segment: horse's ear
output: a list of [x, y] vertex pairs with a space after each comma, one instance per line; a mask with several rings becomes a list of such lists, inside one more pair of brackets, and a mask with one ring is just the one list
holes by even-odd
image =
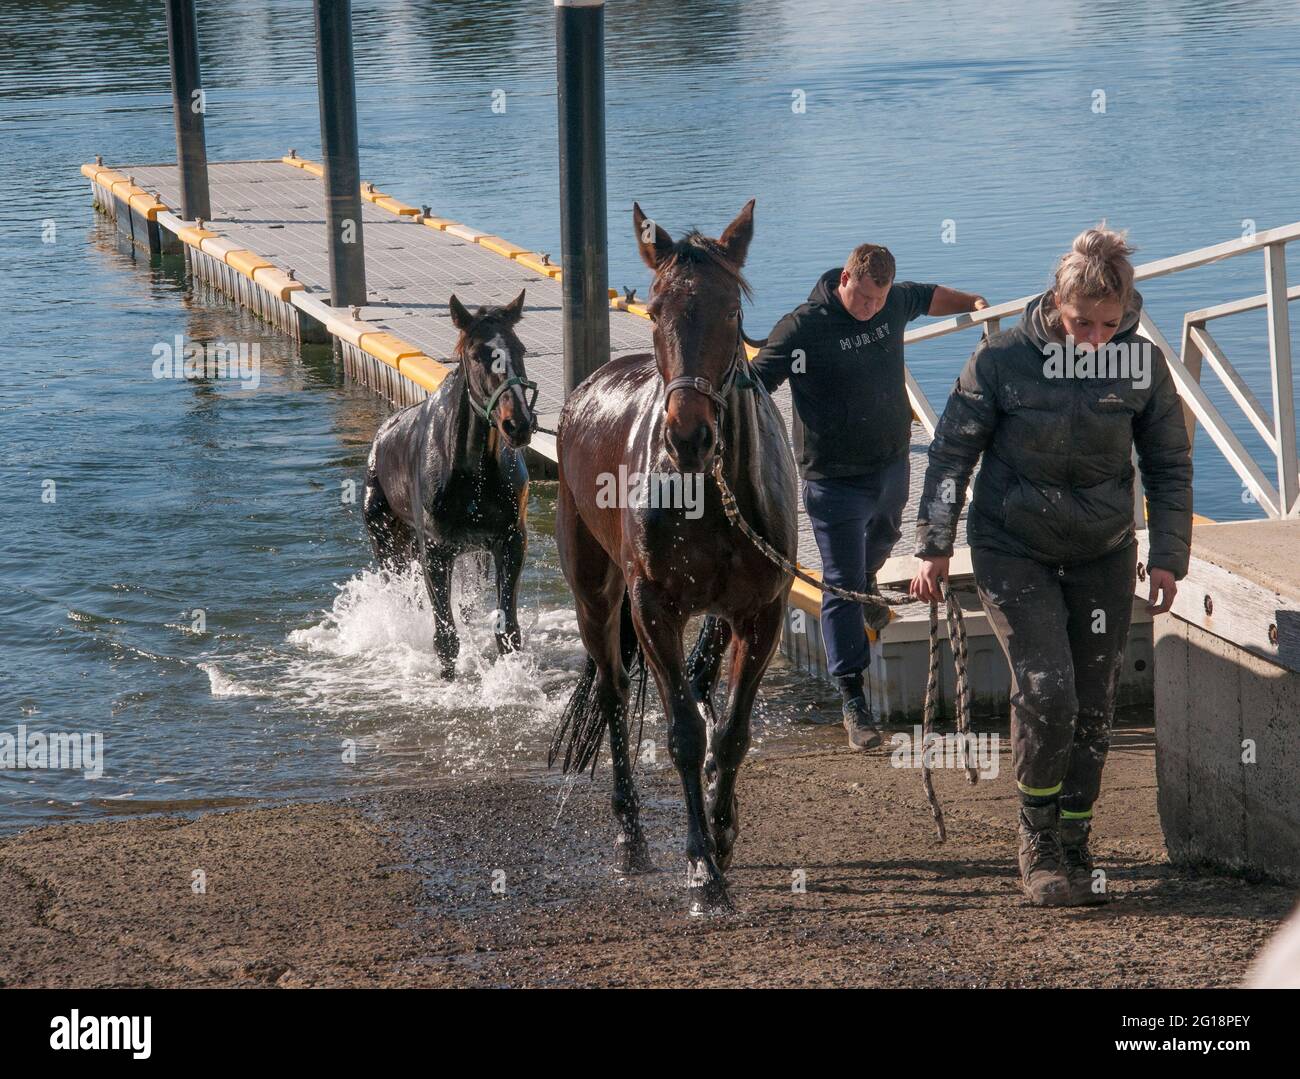
[[473, 322], [473, 317], [453, 293], [449, 302], [451, 318], [454, 326], [463, 332], [468, 330]]
[[640, 254], [643, 260], [651, 270], [657, 272], [661, 261], [670, 254], [673, 248], [673, 243], [669, 234], [652, 220], [645, 216], [638, 203], [634, 202], [633, 213], [634, 229]]
[[751, 198], [732, 222], [726, 228], [719, 239], [720, 245], [725, 249], [730, 260], [738, 267], [743, 266], [753, 234], [753, 213], [756, 199]]
[[519, 294], [505, 309], [506, 316], [511, 325], [515, 324], [521, 319], [523, 311], [525, 295], [526, 290], [522, 290]]

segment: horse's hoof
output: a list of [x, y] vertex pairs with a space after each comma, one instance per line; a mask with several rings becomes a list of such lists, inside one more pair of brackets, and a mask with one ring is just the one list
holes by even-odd
[[693, 915], [720, 913], [734, 909], [733, 905], [728, 894], [725, 880], [720, 873], [710, 871], [708, 866], [702, 862], [688, 863], [688, 910]]
[[618, 843], [616, 850], [616, 866], [617, 872], [623, 875], [636, 875], [653, 872], [657, 869], [650, 855], [648, 845], [643, 839], [633, 843]]
[[456, 669], [454, 665], [444, 666], [441, 669], [441, 676], [445, 681], [455, 681]]
[[735, 909], [724, 884], [719, 883], [712, 886], [707, 885], [703, 887], [690, 889], [688, 904], [688, 911], [691, 916], [701, 916], [725, 914]]

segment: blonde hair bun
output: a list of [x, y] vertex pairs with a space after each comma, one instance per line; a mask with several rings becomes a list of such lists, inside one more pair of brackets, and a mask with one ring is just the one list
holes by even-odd
[[1099, 299], [1113, 296], [1122, 302], [1126, 310], [1130, 307], [1133, 294], [1134, 268], [1129, 259], [1136, 249], [1127, 241], [1127, 232], [1108, 228], [1105, 221], [1076, 235], [1069, 252], [1062, 257], [1056, 268], [1053, 287], [1058, 303], [1078, 299]]

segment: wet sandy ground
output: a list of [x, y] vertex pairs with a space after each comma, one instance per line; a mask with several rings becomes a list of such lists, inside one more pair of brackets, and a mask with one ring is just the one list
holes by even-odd
[[[936, 844], [917, 771], [891, 768], [885, 755], [842, 751], [838, 728], [827, 728], [812, 751], [751, 757], [741, 778], [741, 838], [729, 877], [737, 910], [728, 915], [692, 919], [684, 913], [681, 808], [675, 774], [667, 764], [641, 770], [645, 819], [660, 872], [622, 880], [608, 868], [613, 837], [606, 768], [573, 784], [542, 776], [434, 786], [339, 802], [232, 811], [194, 819], [156, 818], [42, 828], [0, 841], [0, 981], [9, 986], [777, 986], [1231, 986], [1296, 899], [1295, 888], [1173, 869], [1165, 861], [1156, 812], [1151, 731], [1117, 731], [1098, 816], [1098, 862], [1108, 870], [1113, 901], [1107, 908], [1045, 911], [1023, 906], [1015, 872], [1014, 790], [1005, 754], [1000, 777], [971, 788], [959, 772], [935, 774], [949, 824], [949, 843]], [[806, 878], [806, 892], [793, 890], [798, 871]]]

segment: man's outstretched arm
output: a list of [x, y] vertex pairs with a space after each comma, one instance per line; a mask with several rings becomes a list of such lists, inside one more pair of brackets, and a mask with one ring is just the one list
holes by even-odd
[[927, 314], [931, 316], [944, 316], [980, 310], [989, 306], [986, 300], [978, 294], [964, 292], [940, 285], [936, 285]]
[[792, 312], [780, 320], [770, 333], [764, 346], [754, 358], [751, 365], [751, 373], [761, 381], [769, 393], [773, 393], [792, 375], [806, 372], [806, 356], [799, 345], [798, 321]]

